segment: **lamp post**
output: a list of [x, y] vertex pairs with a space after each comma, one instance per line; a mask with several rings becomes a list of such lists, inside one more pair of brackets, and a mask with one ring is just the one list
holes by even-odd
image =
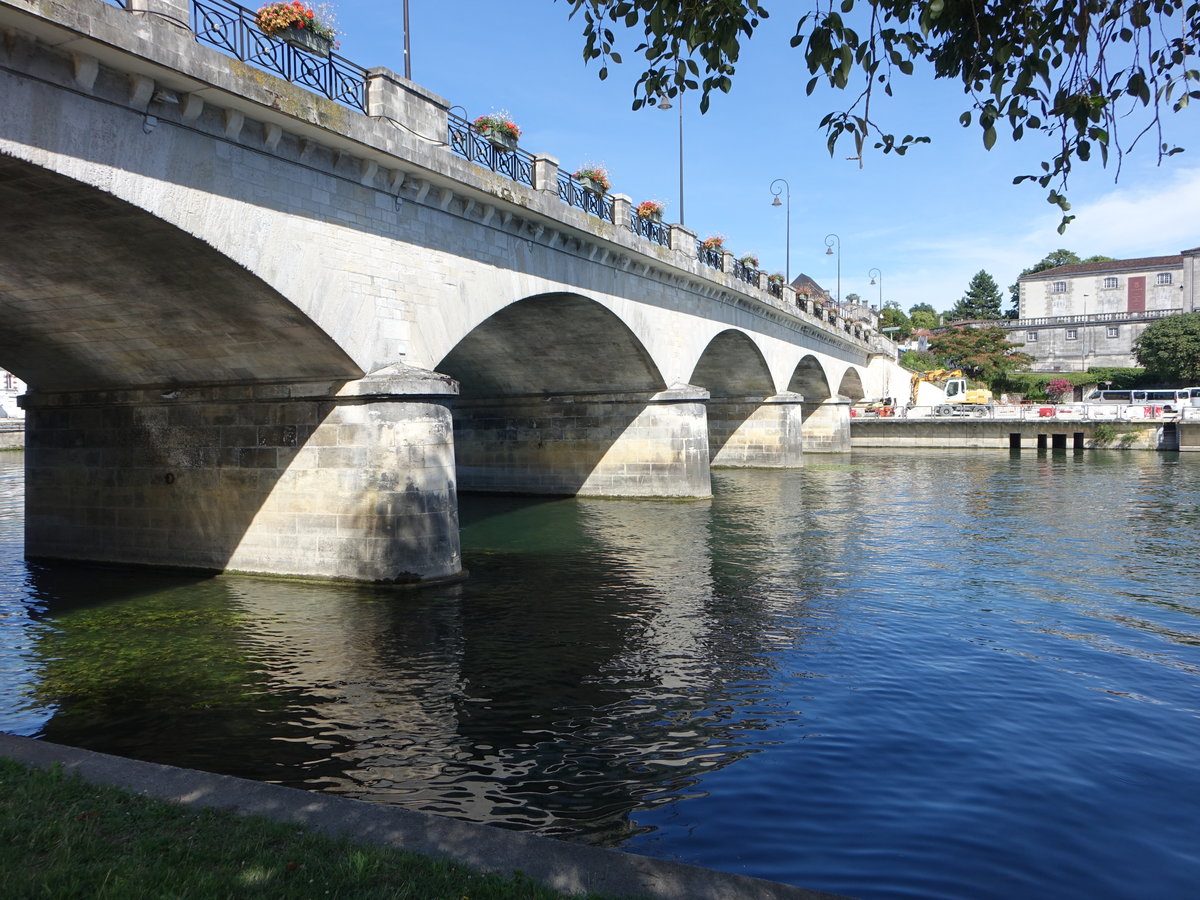
[[[774, 196], [771, 206], [781, 206], [780, 194], [785, 191], [786, 201], [785, 261], [785, 277], [787, 284], [791, 285], [790, 272], [790, 184], [784, 179], [778, 178], [771, 182], [770, 189]], [[781, 188], [776, 188], [776, 184], [782, 184]]]
[[868, 273], [870, 278], [870, 285], [876, 285], [878, 282], [878, 299], [879, 309], [882, 313], [882, 278], [880, 270], [877, 268], [871, 268]]
[[[678, 137], [679, 136], [678, 160], [679, 178], [679, 225], [685, 225], [684, 206], [684, 161], [683, 150], [684, 146], [683, 137], [683, 112], [682, 91], [680, 93]], [[661, 110], [671, 110], [672, 105], [667, 96], [663, 94], [657, 107]]]
[[831, 233], [825, 237], [825, 244], [827, 248], [826, 255], [833, 255], [834, 251], [833, 248], [836, 241], [837, 251], [837, 301], [840, 305], [841, 299], [840, 258], [840, 238], [836, 233]]
[[404, 0], [403, 5], [404, 56], [404, 77], [410, 81], [412, 77], [411, 68], [410, 31], [409, 0]]

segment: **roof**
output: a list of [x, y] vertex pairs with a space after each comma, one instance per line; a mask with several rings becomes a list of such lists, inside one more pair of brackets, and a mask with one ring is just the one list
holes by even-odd
[[1096, 274], [1104, 272], [1159, 269], [1183, 266], [1183, 254], [1179, 255], [1150, 257], [1122, 260], [1112, 260], [1064, 265], [1034, 273], [1020, 276], [1019, 280], [1035, 280], [1077, 275]]

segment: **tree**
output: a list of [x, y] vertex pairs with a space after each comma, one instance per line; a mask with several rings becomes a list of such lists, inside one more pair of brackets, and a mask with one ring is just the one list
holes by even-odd
[[970, 376], [990, 382], [1001, 379], [1011, 373], [1026, 367], [1033, 362], [1033, 357], [1018, 350], [1023, 344], [1009, 342], [1005, 330], [995, 326], [982, 327], [955, 327], [931, 338], [930, 350], [943, 359], [948, 366], [961, 369]]
[[1001, 319], [1002, 297], [994, 279], [985, 270], [981, 270], [971, 279], [966, 292], [948, 314], [950, 320], [963, 319]]
[[845, 302], [852, 304], [858, 304], [861, 302], [861, 298], [859, 294], [855, 293], [850, 293], [845, 296]]
[[1082, 260], [1075, 252], [1062, 248], [1048, 253], [1041, 261], [1021, 271], [1017, 281], [1010, 285], [1010, 308], [1006, 315], [1009, 318], [1017, 318], [1019, 313], [1019, 278], [1064, 265], [1108, 261], [1113, 258], [1101, 255], [1094, 255]]
[[897, 301], [886, 301], [880, 314], [880, 329], [896, 327], [898, 331], [892, 332], [884, 332], [897, 341], [906, 339], [911, 336], [913, 329], [910, 319], [901, 309]]
[[909, 311], [913, 330], [923, 329], [928, 330], [938, 327], [939, 322], [939, 315], [930, 303], [919, 303], [912, 306]]
[[1200, 313], [1188, 313], [1162, 318], [1152, 323], [1134, 342], [1134, 353], [1140, 364], [1156, 376], [1166, 381], [1189, 385], [1200, 384]]
[[[1117, 166], [1143, 135], [1151, 134], [1160, 160], [1183, 150], [1164, 140], [1164, 111], [1178, 111], [1200, 97], [1195, 50], [1200, 41], [1200, 4], [1193, 0], [1078, 0], [1072, 3], [944, 0], [844, 0], [840, 3], [815, 4], [801, 15], [790, 43], [803, 53], [809, 95], [823, 83], [854, 98], [847, 108], [827, 114], [822, 121], [831, 155], [840, 139], [848, 136], [860, 161], [869, 140], [883, 153], [902, 153], [929, 138], [885, 132], [876, 121], [878, 94], [891, 95], [893, 78], [913, 75], [919, 64], [938, 78], [960, 83], [969, 99], [959, 121], [966, 128], [977, 124], [985, 150], [993, 147], [1004, 124], [1015, 142], [1035, 133], [1050, 141], [1050, 157], [1034, 173], [1019, 175], [1013, 182], [1036, 181], [1063, 213], [1060, 233], [1072, 219], [1064, 192], [1074, 163], [1088, 161], [1095, 150], [1104, 166], [1115, 150]], [[599, 77], [607, 78], [609, 63], [622, 63], [612, 23], [642, 33], [643, 70], [635, 86], [635, 110], [687, 91], [701, 91], [700, 112], [707, 110], [714, 92], [729, 92], [742, 47], [768, 15], [759, 0], [566, 0], [572, 15], [583, 11], [584, 59], [600, 61]], [[1118, 133], [1123, 126], [1132, 129], [1128, 139]]]

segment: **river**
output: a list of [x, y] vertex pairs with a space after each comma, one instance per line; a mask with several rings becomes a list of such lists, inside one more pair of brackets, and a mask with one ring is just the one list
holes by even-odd
[[409, 592], [226, 576], [213, 578], [28, 563], [21, 557], [22, 454], [0, 453], [0, 730], [132, 757], [331, 792], [866, 898], [1185, 898], [1200, 891], [1200, 582], [1197, 572], [1200, 455], [1113, 452], [866, 452], [810, 459], [804, 470], [718, 472], [711, 502], [461, 497], [465, 583]]

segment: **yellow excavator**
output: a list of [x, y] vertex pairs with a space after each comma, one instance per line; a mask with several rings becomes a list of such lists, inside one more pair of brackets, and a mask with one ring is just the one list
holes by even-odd
[[934, 416], [973, 415], [983, 418], [987, 413], [987, 408], [994, 403], [992, 392], [987, 389], [969, 389], [963, 371], [959, 369], [936, 369], [930, 371], [914, 373], [912, 379], [910, 407], [918, 405], [918, 395], [921, 384], [931, 384], [945, 391], [945, 399], [933, 405]]

